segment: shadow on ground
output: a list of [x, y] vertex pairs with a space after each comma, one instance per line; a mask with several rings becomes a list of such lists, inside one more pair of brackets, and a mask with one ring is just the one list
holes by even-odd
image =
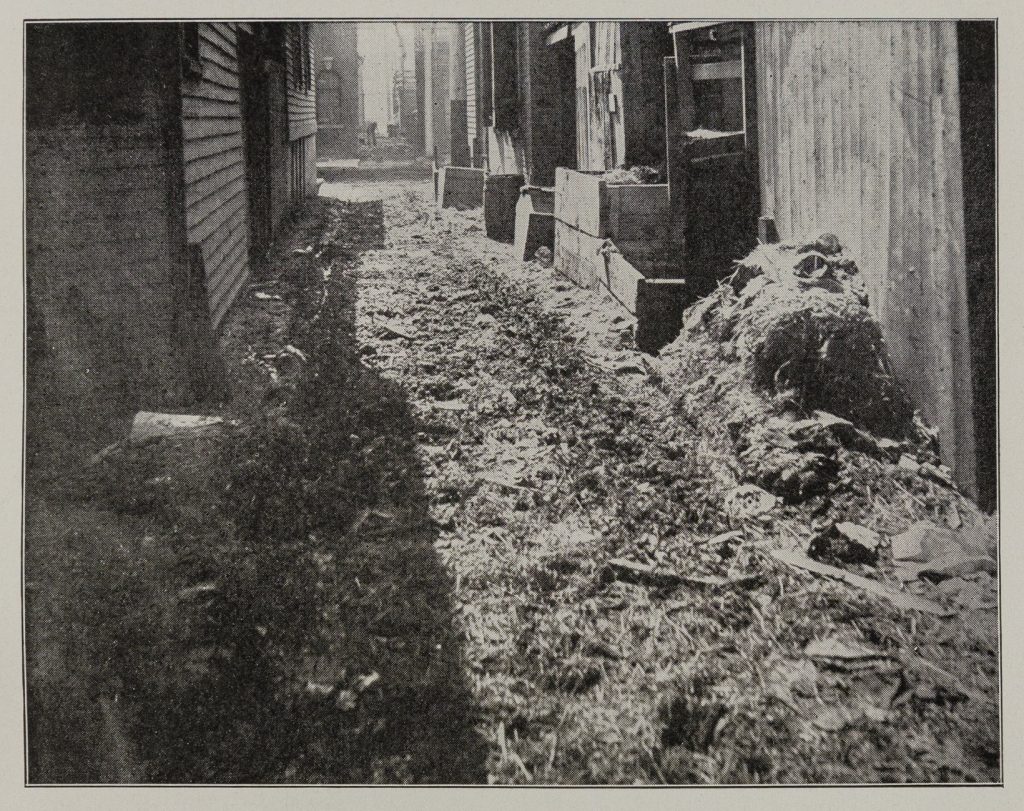
[[[51, 553], [27, 556], [27, 579], [45, 595], [28, 611], [30, 782], [86, 781], [359, 783], [364, 782], [474, 783], [485, 780], [485, 748], [475, 729], [477, 715], [465, 677], [461, 638], [454, 629], [451, 578], [439, 560], [414, 438], [418, 427], [403, 391], [361, 363], [355, 335], [356, 268], [360, 252], [384, 244], [382, 204], [315, 203], [280, 251], [276, 289], [295, 309], [286, 340], [309, 360], [274, 386], [238, 427], [214, 442], [166, 443], [122, 451], [72, 487], [55, 488], [77, 513], [73, 540], [57, 531], [53, 504], [35, 509], [27, 542]], [[111, 581], [99, 587], [107, 568], [93, 564], [69, 575], [63, 565], [109, 543], [111, 521], [125, 537], [119, 554], [105, 556]], [[55, 715], [99, 717], [82, 733], [59, 722]], [[93, 762], [104, 747], [125, 763], [114, 769]], [[296, 255], [292, 250], [312, 241], [314, 250]], [[245, 397], [237, 397], [233, 410], [246, 410]], [[74, 556], [59, 554], [72, 541]]]

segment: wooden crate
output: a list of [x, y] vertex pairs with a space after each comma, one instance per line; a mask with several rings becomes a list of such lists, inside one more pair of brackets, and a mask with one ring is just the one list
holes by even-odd
[[483, 203], [484, 180], [485, 176], [483, 170], [463, 167], [447, 166], [439, 168], [435, 177], [435, 191], [438, 207], [443, 208], [471, 209], [480, 207]]
[[583, 172], [559, 167], [556, 171], [555, 200], [555, 218], [586, 234], [597, 237], [613, 239], [618, 244], [622, 242], [642, 242], [663, 243], [668, 239], [669, 213], [668, 185], [664, 184], [635, 185], [611, 184], [602, 179], [601, 173]]

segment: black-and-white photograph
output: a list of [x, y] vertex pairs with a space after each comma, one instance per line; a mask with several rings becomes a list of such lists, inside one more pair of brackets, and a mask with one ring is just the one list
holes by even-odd
[[657, 786], [1003, 784], [997, 411], [996, 21], [991, 19], [436, 19], [24, 20], [25, 425], [22, 560], [25, 784]]

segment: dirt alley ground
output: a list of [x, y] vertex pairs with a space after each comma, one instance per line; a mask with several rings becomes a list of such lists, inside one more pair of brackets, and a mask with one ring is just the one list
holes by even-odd
[[[914, 615], [832, 580], [801, 575], [764, 554], [773, 526], [737, 527], [724, 512], [722, 491], [663, 385], [659, 361], [632, 349], [633, 319], [603, 294], [577, 289], [548, 267], [513, 260], [511, 247], [486, 239], [480, 212], [435, 211], [430, 180], [362, 177], [327, 184], [280, 249], [283, 271], [255, 281], [233, 313], [224, 339], [236, 397], [217, 412], [238, 422], [221, 436], [104, 462], [104, 484], [59, 485], [80, 503], [71, 517], [40, 508], [28, 526], [30, 732], [33, 700], [38, 712], [36, 769], [43, 778], [237, 782], [745, 783], [993, 781], [1000, 774], [996, 612], [986, 605], [967, 618]], [[49, 728], [77, 706], [120, 763], [53, 766], [51, 741], [69, 733]], [[684, 585], [653, 587], [608, 575], [607, 561], [623, 557], [681, 572]], [[804, 654], [809, 642], [826, 639], [871, 646], [878, 654], [823, 665]], [[69, 561], [76, 571], [51, 593], [37, 584]], [[66, 627], [105, 629], [78, 649]], [[99, 557], [87, 554], [89, 528], [109, 546]], [[77, 616], [77, 606], [91, 606], [101, 617]]]
[[[697, 458], [687, 458], [687, 431], [660, 379], [659, 362], [632, 349], [633, 319], [604, 293], [578, 290], [551, 269], [512, 260], [510, 247], [486, 239], [480, 212], [434, 212], [429, 184], [373, 185], [325, 184], [321, 195], [350, 199], [384, 196], [389, 246], [364, 255], [359, 273], [357, 339], [366, 363], [407, 390], [423, 430], [417, 436], [440, 556], [454, 578], [457, 624], [489, 748], [488, 775], [500, 782], [761, 782], [984, 780], [991, 777], [996, 732], [994, 611], [981, 612], [978, 636], [914, 621], [841, 586], [805, 580], [766, 565], [755, 544], [707, 556], [701, 542], [732, 526], [723, 515], [721, 491]], [[809, 640], [852, 632], [856, 637], [928, 653], [944, 675], [969, 663], [960, 678], [989, 692], [964, 701], [950, 681], [933, 701], [927, 666], [869, 673], [850, 679], [816, 669], [800, 652]], [[608, 579], [603, 564], [619, 555], [694, 575], [691, 586], [671, 593]], [[724, 575], [753, 586], [716, 588], [711, 579]], [[792, 698], [800, 691], [814, 693], [813, 707]], [[930, 720], [935, 704], [952, 708]]]

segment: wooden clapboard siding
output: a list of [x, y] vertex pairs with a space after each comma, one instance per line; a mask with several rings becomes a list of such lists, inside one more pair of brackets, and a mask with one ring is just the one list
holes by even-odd
[[[478, 89], [476, 60], [477, 54], [478, 24], [474, 23], [466, 23], [462, 25], [464, 37], [466, 100], [466, 117], [467, 135], [471, 148], [475, 143], [478, 132], [477, 112], [479, 108], [477, 98]], [[476, 155], [474, 150], [474, 160]]]
[[308, 86], [304, 84], [301, 77], [296, 72], [296, 53], [301, 47], [301, 28], [305, 27], [308, 36], [309, 23], [289, 23], [287, 27], [286, 52], [289, 137], [291, 141], [308, 137], [316, 132], [315, 78], [312, 55], [307, 66]]
[[199, 29], [201, 76], [184, 83], [182, 101], [186, 220], [188, 242], [202, 246], [211, 316], [214, 326], [219, 324], [231, 303], [231, 297], [217, 292], [236, 290], [248, 273], [248, 215], [238, 69], [237, 41], [238, 25], [226, 23], [200, 23]]
[[829, 22], [765, 22], [756, 24], [757, 80], [762, 214], [774, 216], [783, 239], [796, 239], [833, 231], [856, 257], [866, 282], [872, 308], [880, 320], [896, 370], [928, 421], [938, 428], [943, 457], [965, 490], [974, 492], [974, 440], [966, 300], [956, 23], [952, 21]]

